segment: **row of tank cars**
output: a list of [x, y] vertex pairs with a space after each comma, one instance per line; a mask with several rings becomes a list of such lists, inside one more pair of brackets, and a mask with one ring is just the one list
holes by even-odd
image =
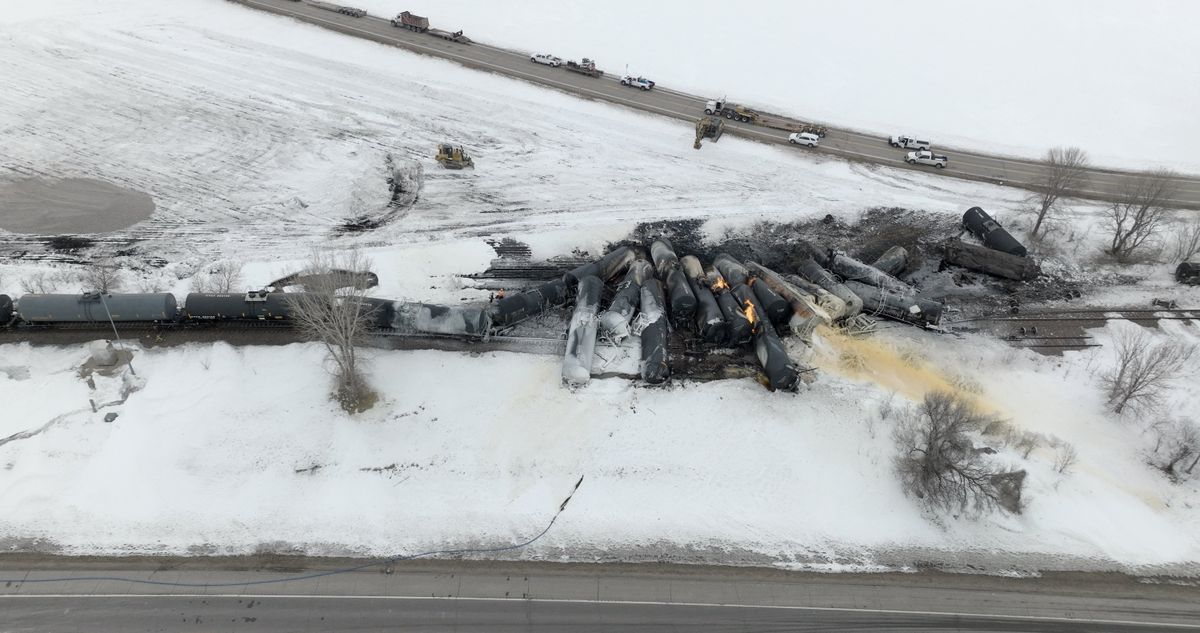
[[[9, 296], [0, 294], [0, 327], [45, 327], [116, 323], [170, 326], [192, 324], [208, 324], [224, 322], [270, 322], [282, 325], [290, 324], [295, 318], [297, 293], [271, 292], [263, 290], [243, 293], [189, 293], [181, 307], [172, 293], [133, 293], [129, 294], [88, 292], [80, 294], [25, 294], [15, 301]], [[395, 314], [394, 302], [382, 299], [366, 298], [371, 325], [379, 329], [391, 328]]]

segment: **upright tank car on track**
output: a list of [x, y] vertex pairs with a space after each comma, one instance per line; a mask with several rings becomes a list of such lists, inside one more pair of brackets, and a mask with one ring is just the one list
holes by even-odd
[[21, 320], [35, 324], [70, 323], [136, 322], [173, 322], [177, 320], [178, 312], [175, 296], [169, 293], [137, 294], [116, 294], [85, 293], [81, 294], [28, 294], [21, 297], [17, 305], [17, 313]]
[[185, 299], [184, 314], [186, 320], [207, 321], [256, 320], [290, 320], [293, 312], [293, 304], [287, 293], [269, 292], [262, 290], [243, 293], [189, 293]]

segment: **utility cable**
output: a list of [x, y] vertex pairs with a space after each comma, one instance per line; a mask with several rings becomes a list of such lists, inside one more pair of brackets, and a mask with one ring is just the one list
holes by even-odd
[[160, 581], [119, 576], [94, 576], [60, 577], [30, 579], [12, 578], [0, 578], [0, 584], [40, 584], [82, 581], [99, 581], [128, 582], [144, 585], [195, 588], [214, 588], [248, 586], [257, 586], [309, 580], [359, 571], [376, 566], [409, 560], [445, 555], [484, 554], [516, 550], [529, 546], [546, 535], [553, 526], [579, 488], [584, 478], [582, 475], [547, 524], [538, 534], [524, 541], [515, 544], [490, 548], [466, 548], [429, 551], [378, 559], [348, 567], [281, 578], [234, 582], [199, 583]]

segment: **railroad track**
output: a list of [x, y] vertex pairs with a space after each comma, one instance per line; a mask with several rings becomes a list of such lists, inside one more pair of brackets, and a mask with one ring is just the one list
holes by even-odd
[[954, 322], [985, 321], [1061, 320], [1181, 320], [1200, 319], [1200, 308], [1182, 309], [1176, 308], [1089, 308], [1087, 309], [1067, 309], [969, 318]]
[[1024, 314], [1008, 314], [961, 319], [948, 324], [951, 328], [964, 323], [991, 324], [988, 329], [1000, 338], [1017, 347], [1027, 348], [1051, 355], [1057, 355], [1067, 351], [1101, 347], [1087, 331], [1091, 327], [1101, 327], [1109, 321], [1124, 320], [1146, 326], [1153, 326], [1162, 321], [1193, 321], [1200, 325], [1200, 308], [1138, 308], [1115, 307], [1111, 308], [1076, 308], [1056, 310], [1045, 310]]

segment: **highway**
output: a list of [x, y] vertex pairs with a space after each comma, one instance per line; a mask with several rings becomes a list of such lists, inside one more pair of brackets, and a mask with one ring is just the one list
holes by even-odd
[[[578, 95], [687, 121], [689, 125], [703, 114], [705, 101], [718, 95], [703, 97], [667, 89], [661, 80], [651, 92], [619, 85], [619, 73], [610, 69], [603, 77], [595, 78], [557, 68], [531, 63], [528, 52], [511, 50], [479, 43], [461, 44], [391, 26], [387, 18], [376, 16], [357, 18], [322, 9], [310, 3], [285, 0], [233, 0], [240, 4], [286, 16], [354, 36], [457, 62], [468, 67], [497, 73]], [[830, 125], [828, 134], [816, 149], [797, 147], [795, 151], [810, 152], [947, 176], [1002, 185], [1027, 188], [1036, 180], [1040, 167], [1033, 161], [964, 150], [935, 144], [933, 149], [950, 157], [949, 165], [944, 169], [909, 165], [903, 161], [905, 151], [890, 147], [882, 134], [866, 133]], [[1099, 168], [1089, 170], [1087, 180], [1073, 193], [1078, 197], [1106, 201], [1130, 179], [1130, 172]], [[766, 143], [787, 144], [788, 130], [726, 121], [726, 132]], [[1178, 189], [1172, 206], [1200, 210], [1200, 176], [1180, 175], [1175, 179]], [[769, 120], [782, 126], [799, 125], [799, 121], [769, 114]], [[436, 16], [430, 16], [432, 26], [455, 31], [454, 25], [439, 24]], [[704, 151], [719, 151], [706, 141]], [[902, 134], [905, 129], [888, 132]]]
[[[715, 631], [1094, 631], [1200, 631], [1200, 595], [1194, 586], [1143, 583], [1133, 578], [1108, 574], [1077, 574], [1023, 579], [933, 573], [893, 574], [813, 574], [764, 569], [651, 565], [606, 565], [465, 561], [424, 561], [408, 563], [385, 574], [377, 568], [300, 580], [287, 579], [328, 570], [338, 562], [308, 559], [293, 572], [253, 571], [244, 559], [153, 557], [128, 561], [38, 557], [32, 562], [0, 556], [0, 630], [9, 633], [32, 631], [346, 631]], [[34, 582], [52, 577], [68, 579], [60, 582]]]

